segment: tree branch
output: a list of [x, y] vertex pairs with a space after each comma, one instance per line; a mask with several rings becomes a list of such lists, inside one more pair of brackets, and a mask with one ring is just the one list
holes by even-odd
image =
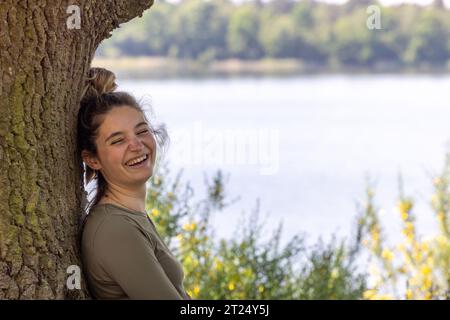
[[[152, 6], [155, 0], [113, 0], [109, 1], [101, 0], [97, 0], [93, 6], [94, 10], [93, 14], [97, 31], [96, 38], [96, 44], [99, 44], [103, 40], [111, 36], [111, 32], [121, 24], [127, 22], [136, 17], [141, 17], [144, 11]], [[91, 7], [90, 3], [85, 5], [89, 8]]]

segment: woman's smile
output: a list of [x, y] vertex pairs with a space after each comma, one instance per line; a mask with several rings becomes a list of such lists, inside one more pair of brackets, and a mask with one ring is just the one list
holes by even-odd
[[150, 162], [150, 158], [149, 154], [145, 154], [142, 156], [136, 157], [130, 160], [125, 164], [126, 166], [127, 167], [131, 169], [137, 169], [141, 168], [146, 167], [148, 166]]

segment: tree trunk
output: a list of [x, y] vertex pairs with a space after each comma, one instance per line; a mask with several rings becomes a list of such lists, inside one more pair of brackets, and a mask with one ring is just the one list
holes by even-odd
[[[76, 128], [77, 114], [86, 75], [97, 47], [102, 40], [110, 36], [110, 32], [120, 24], [138, 16], [153, 4], [153, 0], [95, 0], [91, 1], [49, 0], [2, 0], [0, 4], [0, 215], [0, 299], [56, 299], [89, 297], [82, 277], [80, 290], [67, 288], [66, 283], [68, 277], [67, 268], [72, 265], [81, 266], [77, 237], [78, 224], [82, 209], [81, 203], [83, 198], [81, 169], [76, 153]], [[81, 18], [80, 29], [67, 24], [68, 20], [77, 16], [67, 8], [73, 4], [78, 5]]]

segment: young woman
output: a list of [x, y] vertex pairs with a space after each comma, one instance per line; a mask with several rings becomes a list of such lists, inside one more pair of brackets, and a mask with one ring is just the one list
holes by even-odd
[[106, 69], [92, 68], [89, 75], [87, 88], [83, 97], [78, 117], [78, 150], [83, 161], [86, 165], [86, 181], [96, 180], [97, 192], [89, 207], [82, 231], [81, 248], [83, 267], [91, 294], [98, 299], [191, 299], [183, 287], [184, 272], [181, 265], [162, 241], [145, 209], [146, 189], [146, 182], [152, 176], [158, 149], [164, 145], [167, 135], [164, 129], [155, 130], [148, 121], [142, 108], [132, 96], [124, 92], [115, 92], [116, 87], [114, 74]]

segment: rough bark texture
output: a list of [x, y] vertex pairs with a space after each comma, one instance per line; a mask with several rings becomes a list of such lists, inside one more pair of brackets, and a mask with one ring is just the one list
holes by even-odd
[[[77, 243], [77, 231], [83, 193], [80, 166], [76, 154], [76, 119], [85, 78], [96, 49], [101, 41], [110, 36], [110, 32], [120, 24], [138, 16], [153, 4], [153, 0], [96, 0], [92, 1], [72, 0], [30, 0], [26, 1], [2, 0], [0, 6], [0, 299], [56, 299], [89, 297], [83, 281], [81, 290], [70, 290], [66, 289], [67, 269], [69, 265], [81, 265]], [[81, 10], [81, 29], [67, 29], [66, 22], [71, 15], [66, 12], [69, 5], [78, 5]]]

